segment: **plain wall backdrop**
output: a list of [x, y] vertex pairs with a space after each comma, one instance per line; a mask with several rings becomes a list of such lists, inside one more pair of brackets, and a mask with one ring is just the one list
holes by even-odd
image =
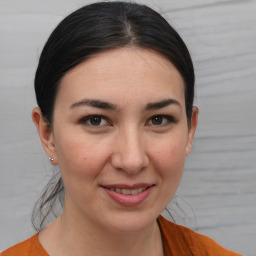
[[[197, 94], [196, 105], [200, 108], [199, 124], [191, 155], [188, 157], [182, 182], [177, 193], [178, 197], [170, 207], [177, 219], [178, 223], [196, 228], [198, 232], [208, 235], [225, 247], [250, 256], [256, 256], [256, 83], [256, 0], [246, 0], [140, 0], [139, 3], [146, 3], [161, 13], [177, 29], [189, 48], [195, 65]], [[33, 87], [33, 78], [41, 50], [51, 31], [63, 17], [79, 7], [92, 1], [68, 0], [0, 0], [0, 251], [35, 234], [29, 219], [35, 202], [51, 175], [53, 169], [41, 147], [36, 131], [31, 120], [31, 110], [36, 105]], [[177, 211], [176, 202], [177, 200], [183, 211]]]

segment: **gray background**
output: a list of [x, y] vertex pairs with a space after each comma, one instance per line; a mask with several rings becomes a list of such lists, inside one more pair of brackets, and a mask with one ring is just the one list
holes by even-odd
[[[199, 126], [197, 132], [192, 154], [188, 157], [184, 176], [176, 198], [170, 206], [179, 223], [195, 228], [201, 233], [208, 235], [224, 246], [249, 256], [256, 256], [256, 109], [256, 1], [250, 0], [145, 0], [140, 2], [148, 4], [163, 14], [179, 32], [187, 44], [194, 60], [197, 79], [197, 95], [196, 104], [200, 109]], [[0, 0], [0, 251], [17, 242], [23, 240], [34, 233], [30, 223], [31, 213], [34, 203], [51, 174], [52, 169], [42, 149], [30, 116], [32, 108], [36, 105], [33, 90], [33, 77], [41, 49], [49, 34], [58, 22], [66, 15], [89, 1], [69, 0], [46, 0], [42, 1], [32, 0]], [[176, 201], [183, 210], [177, 210]]]

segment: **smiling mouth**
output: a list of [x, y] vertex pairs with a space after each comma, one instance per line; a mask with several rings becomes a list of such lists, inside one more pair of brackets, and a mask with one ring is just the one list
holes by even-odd
[[101, 185], [100, 187], [104, 189], [106, 193], [109, 197], [111, 199], [123, 207], [133, 207], [137, 206], [141, 204], [150, 196], [152, 189], [156, 184], [142, 183], [132, 185], [124, 184], [123, 184]]
[[103, 188], [116, 192], [120, 194], [127, 195], [136, 195], [148, 189], [153, 186], [155, 185], [150, 185], [148, 186], [138, 187], [133, 189], [117, 187], [110, 187], [102, 186]]

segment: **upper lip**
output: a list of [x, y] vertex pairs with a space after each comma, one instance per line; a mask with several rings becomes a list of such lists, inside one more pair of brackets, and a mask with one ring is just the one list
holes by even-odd
[[127, 184], [116, 184], [102, 185], [99, 186], [110, 189], [112, 188], [117, 189], [130, 189], [130, 190], [134, 189], [143, 188], [147, 188], [155, 185], [151, 183], [138, 183], [136, 184], [129, 185]]

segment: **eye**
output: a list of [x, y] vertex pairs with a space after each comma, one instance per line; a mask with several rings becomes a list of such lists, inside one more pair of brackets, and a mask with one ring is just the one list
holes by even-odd
[[83, 118], [78, 122], [84, 124], [85, 124], [85, 125], [98, 127], [105, 126], [109, 125], [109, 123], [105, 117], [101, 115], [90, 115], [88, 116], [87, 116]]
[[152, 117], [148, 120], [147, 124], [153, 126], [162, 126], [167, 125], [171, 123], [175, 123], [176, 121], [173, 117], [166, 115], [156, 115]]

